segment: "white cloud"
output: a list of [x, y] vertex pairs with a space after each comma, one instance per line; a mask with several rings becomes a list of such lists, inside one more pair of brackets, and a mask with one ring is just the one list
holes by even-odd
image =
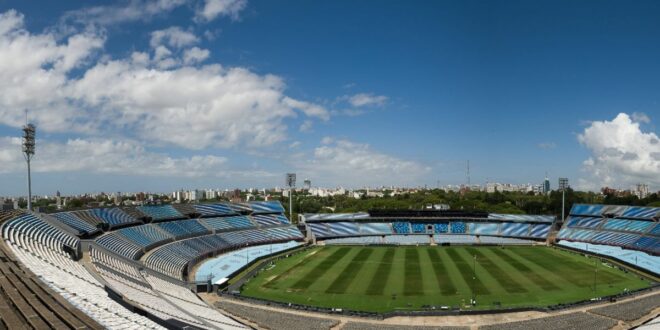
[[98, 26], [108, 26], [121, 23], [140, 21], [147, 21], [151, 19], [155, 16], [167, 13], [178, 7], [187, 3], [187, 0], [129, 0], [119, 4], [89, 7], [77, 10], [67, 12], [62, 18], [62, 24], [66, 26], [73, 23], [87, 26], [91, 25]]
[[299, 165], [304, 175], [322, 178], [328, 182], [348, 186], [372, 185], [407, 184], [420, 181], [423, 176], [430, 172], [430, 168], [416, 162], [402, 159], [372, 150], [368, 144], [357, 143], [343, 139], [334, 139], [330, 137], [326, 137], [321, 140], [321, 145], [315, 149], [312, 157]]
[[382, 106], [388, 101], [388, 97], [381, 95], [376, 95], [369, 93], [361, 93], [350, 96], [348, 96], [347, 99], [350, 104], [355, 107], [372, 106]]
[[578, 137], [579, 142], [590, 150], [592, 156], [583, 162], [583, 169], [590, 177], [581, 181], [583, 186], [605, 186], [627, 188], [636, 183], [648, 183], [656, 187], [660, 186], [660, 140], [654, 132], [643, 132], [640, 128], [639, 122], [635, 122], [628, 114], [621, 113], [610, 121], [593, 121]]
[[193, 45], [199, 42], [199, 39], [191, 32], [185, 31], [179, 27], [174, 26], [166, 29], [153, 31], [151, 34], [150, 45], [155, 48], [161, 45], [167, 45], [174, 48], [182, 48], [188, 46]]
[[[291, 98], [285, 95], [286, 84], [279, 76], [261, 75], [240, 67], [226, 67], [216, 64], [194, 67], [187, 66], [205, 59], [208, 55], [205, 50], [192, 48], [177, 54], [160, 44], [154, 51], [152, 60], [145, 52], [135, 52], [127, 58], [111, 59], [102, 55], [95, 58], [94, 53], [102, 48], [105, 38], [100, 34], [79, 33], [71, 36], [62, 43], [51, 33], [31, 34], [23, 28], [23, 17], [13, 10], [0, 15], [0, 89], [0, 123], [18, 128], [23, 122], [23, 110], [28, 109], [40, 129], [47, 132], [73, 132], [101, 136], [123, 132], [136, 139], [144, 139], [154, 144], [174, 145], [192, 149], [201, 149], [207, 147], [263, 147], [287, 140], [287, 119], [302, 114], [311, 119], [327, 120], [330, 116], [326, 109], [316, 104]], [[71, 77], [68, 73], [74, 68], [80, 68], [81, 74]]]
[[[83, 172], [109, 174], [152, 176], [200, 177], [207, 176], [215, 176], [226, 171], [226, 158], [209, 155], [198, 155], [190, 157], [174, 158], [164, 154], [149, 152], [143, 147], [134, 142], [126, 141], [72, 139], [64, 143], [57, 143], [42, 141], [38, 141], [38, 152], [32, 163], [33, 172]], [[3, 165], [0, 169], [0, 173], [12, 173], [24, 171], [25, 164], [21, 151], [21, 142], [20, 138], [2, 137], [0, 141], [0, 161]]]
[[300, 125], [299, 130], [299, 131], [304, 132], [311, 132], [313, 127], [313, 122], [310, 120], [306, 120]]
[[186, 65], [190, 65], [202, 62], [208, 58], [210, 54], [210, 52], [209, 51], [205, 49], [201, 49], [197, 47], [194, 47], [185, 51], [184, 50], [183, 59], [183, 63]]
[[634, 112], [632, 115], [632, 120], [633, 122], [642, 123], [650, 123], [651, 121], [649, 117], [645, 113], [639, 112]]
[[206, 22], [211, 21], [220, 16], [227, 16], [233, 19], [239, 19], [239, 14], [247, 5], [247, 0], [205, 0], [203, 6], [196, 11], [196, 21]]
[[83, 131], [91, 129], [89, 122], [78, 122], [80, 110], [70, 106], [67, 97], [68, 74], [70, 70], [86, 63], [94, 52], [100, 49], [106, 39], [101, 35], [83, 33], [70, 36], [66, 41], [58, 43], [54, 35], [49, 33], [30, 35], [23, 27], [23, 16], [14, 10], [0, 13], [0, 76], [4, 78], [0, 79], [0, 122], [12, 126], [19, 126], [24, 121], [23, 109], [29, 109], [41, 128], [50, 131]]

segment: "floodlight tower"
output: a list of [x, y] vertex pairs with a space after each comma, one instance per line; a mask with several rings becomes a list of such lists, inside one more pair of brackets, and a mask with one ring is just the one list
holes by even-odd
[[27, 122], [27, 111], [26, 113], [26, 124], [23, 128], [23, 139], [22, 150], [27, 163], [27, 182], [28, 192], [27, 209], [31, 211], [32, 209], [32, 203], [31, 180], [31, 170], [30, 166], [31, 160], [35, 153], [35, 143], [36, 127], [32, 124]]
[[565, 193], [569, 186], [568, 182], [568, 178], [560, 178], [558, 179], [559, 183], [559, 188], [562, 192], [562, 216], [561, 218], [563, 223], [565, 219]]
[[295, 187], [296, 181], [296, 174], [294, 173], [287, 173], [286, 176], [286, 184], [289, 188], [289, 204], [290, 221], [294, 222], [293, 221], [293, 211], [292, 207], [293, 191]]

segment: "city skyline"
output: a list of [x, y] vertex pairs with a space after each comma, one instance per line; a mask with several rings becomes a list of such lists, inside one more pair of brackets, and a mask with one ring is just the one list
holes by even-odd
[[213, 1], [138, 1], [35, 4], [9, 0], [0, 5], [0, 71], [6, 80], [0, 83], [0, 196], [25, 196], [26, 168], [20, 149], [20, 128], [25, 122], [25, 109], [37, 127], [37, 145], [33, 165], [33, 191], [37, 195], [99, 191], [168, 191], [193, 187], [283, 187], [284, 173], [295, 172], [322, 187], [408, 186], [417, 187], [466, 183], [466, 163], [469, 159], [471, 183], [501, 182], [541, 184], [547, 172], [555, 189], [558, 177], [568, 177], [574, 189], [598, 191], [604, 186], [625, 189], [646, 183], [652, 192], [660, 189], [660, 141], [657, 134], [660, 45], [656, 45], [660, 25], [655, 16], [660, 4], [611, 2], [596, 9], [574, 2], [502, 3], [475, 7], [473, 2], [416, 5], [401, 3], [282, 3], [236, 0], [216, 6]]

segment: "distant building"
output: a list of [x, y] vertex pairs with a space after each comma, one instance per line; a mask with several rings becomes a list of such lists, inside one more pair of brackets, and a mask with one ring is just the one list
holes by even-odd
[[306, 179], [304, 180], [303, 189], [308, 190], [311, 188], [311, 181], [310, 179]]
[[550, 185], [550, 181], [546, 175], [544, 182], [543, 183], [543, 192], [544, 194], [548, 194], [550, 191], [551, 186]]
[[58, 190], [56, 193], [56, 208], [57, 210], [61, 210], [62, 208], [61, 194]]
[[641, 184], [637, 184], [635, 189], [633, 193], [639, 198], [642, 199], [648, 197], [649, 193], [649, 188], [648, 184], [643, 184], [639, 183]]

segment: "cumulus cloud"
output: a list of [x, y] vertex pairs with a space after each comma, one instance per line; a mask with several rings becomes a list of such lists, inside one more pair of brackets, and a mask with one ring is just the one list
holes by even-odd
[[355, 107], [374, 106], [382, 106], [388, 101], [388, 97], [381, 95], [376, 95], [369, 93], [360, 93], [347, 97], [348, 103]]
[[634, 112], [632, 115], [632, 121], [640, 123], [650, 123], [651, 121], [649, 117], [645, 113], [639, 112]]
[[210, 52], [209, 51], [205, 49], [201, 49], [197, 47], [194, 47], [185, 51], [184, 50], [183, 59], [183, 63], [186, 65], [190, 65], [202, 62], [208, 58], [210, 54]]
[[[73, 34], [66, 41], [60, 41], [51, 33], [30, 34], [23, 26], [23, 17], [14, 10], [0, 15], [0, 76], [5, 77], [0, 82], [0, 123], [16, 127], [23, 123], [23, 109], [27, 109], [42, 131], [106, 135], [121, 131], [136, 139], [144, 139], [156, 144], [174, 145], [192, 149], [201, 149], [207, 147], [261, 147], [287, 140], [287, 119], [301, 115], [326, 121], [330, 116], [326, 109], [316, 104], [291, 98], [285, 94], [286, 84], [279, 76], [261, 75], [241, 67], [224, 67], [218, 64], [190, 66], [206, 59], [209, 52], [195, 47], [175, 53], [161, 44], [153, 50], [153, 55], [137, 51], [127, 58], [109, 59], [105, 56], [94, 56], [103, 46], [105, 38], [102, 34], [84, 33]], [[173, 41], [171, 35], [158, 41], [184, 46], [188, 41]], [[74, 78], [69, 74], [75, 67], [79, 73]]]
[[62, 18], [63, 25], [78, 24], [87, 26], [91, 25], [96, 26], [107, 26], [122, 23], [140, 21], [147, 21], [151, 19], [155, 16], [167, 13], [180, 6], [186, 4], [187, 0], [129, 0], [113, 5], [95, 6], [67, 12]]
[[154, 48], [164, 44], [174, 48], [180, 48], [198, 43], [199, 41], [198, 37], [190, 31], [185, 31], [179, 27], [175, 26], [166, 29], [153, 31], [151, 34], [150, 45]]
[[205, 0], [203, 5], [196, 12], [196, 21], [206, 22], [211, 21], [220, 16], [227, 16], [233, 19], [239, 19], [239, 14], [247, 5], [247, 0]]
[[42, 129], [49, 131], [84, 131], [90, 129], [89, 122], [78, 122], [79, 110], [69, 104], [66, 97], [67, 92], [68, 74], [72, 69], [85, 64], [92, 54], [103, 46], [105, 39], [102, 35], [83, 33], [73, 35], [59, 44], [54, 34], [46, 33], [31, 36], [23, 27], [24, 17], [20, 13], [12, 10], [0, 14], [0, 76], [4, 77], [0, 81], [0, 122], [12, 126], [19, 126], [24, 121], [22, 109], [29, 109]]
[[326, 137], [321, 140], [321, 145], [315, 149], [312, 157], [299, 165], [304, 174], [326, 179], [332, 182], [348, 186], [354, 185], [357, 183], [369, 185], [407, 184], [420, 180], [425, 175], [430, 172], [430, 168], [416, 162], [402, 159], [373, 150], [368, 144], [357, 143], [344, 139], [337, 139]]
[[639, 116], [636, 120], [627, 114], [621, 112], [612, 121], [593, 121], [578, 137], [579, 142], [591, 151], [591, 156], [583, 162], [583, 169], [590, 176], [577, 181], [584, 187], [591, 188], [604, 186], [628, 188], [635, 183], [648, 183], [656, 187], [660, 186], [660, 140], [654, 132], [644, 132], [640, 129]]
[[[63, 143], [38, 141], [38, 155], [33, 160], [33, 172], [82, 172], [125, 175], [190, 177], [215, 176], [226, 171], [226, 158], [209, 155], [198, 155], [190, 157], [173, 158], [165, 154], [150, 152], [135, 142], [129, 141], [118, 141], [95, 139], [71, 139]], [[0, 141], [0, 161], [3, 165], [0, 169], [0, 173], [12, 173], [24, 171], [25, 164], [21, 151], [21, 142], [20, 138], [2, 137]]]

